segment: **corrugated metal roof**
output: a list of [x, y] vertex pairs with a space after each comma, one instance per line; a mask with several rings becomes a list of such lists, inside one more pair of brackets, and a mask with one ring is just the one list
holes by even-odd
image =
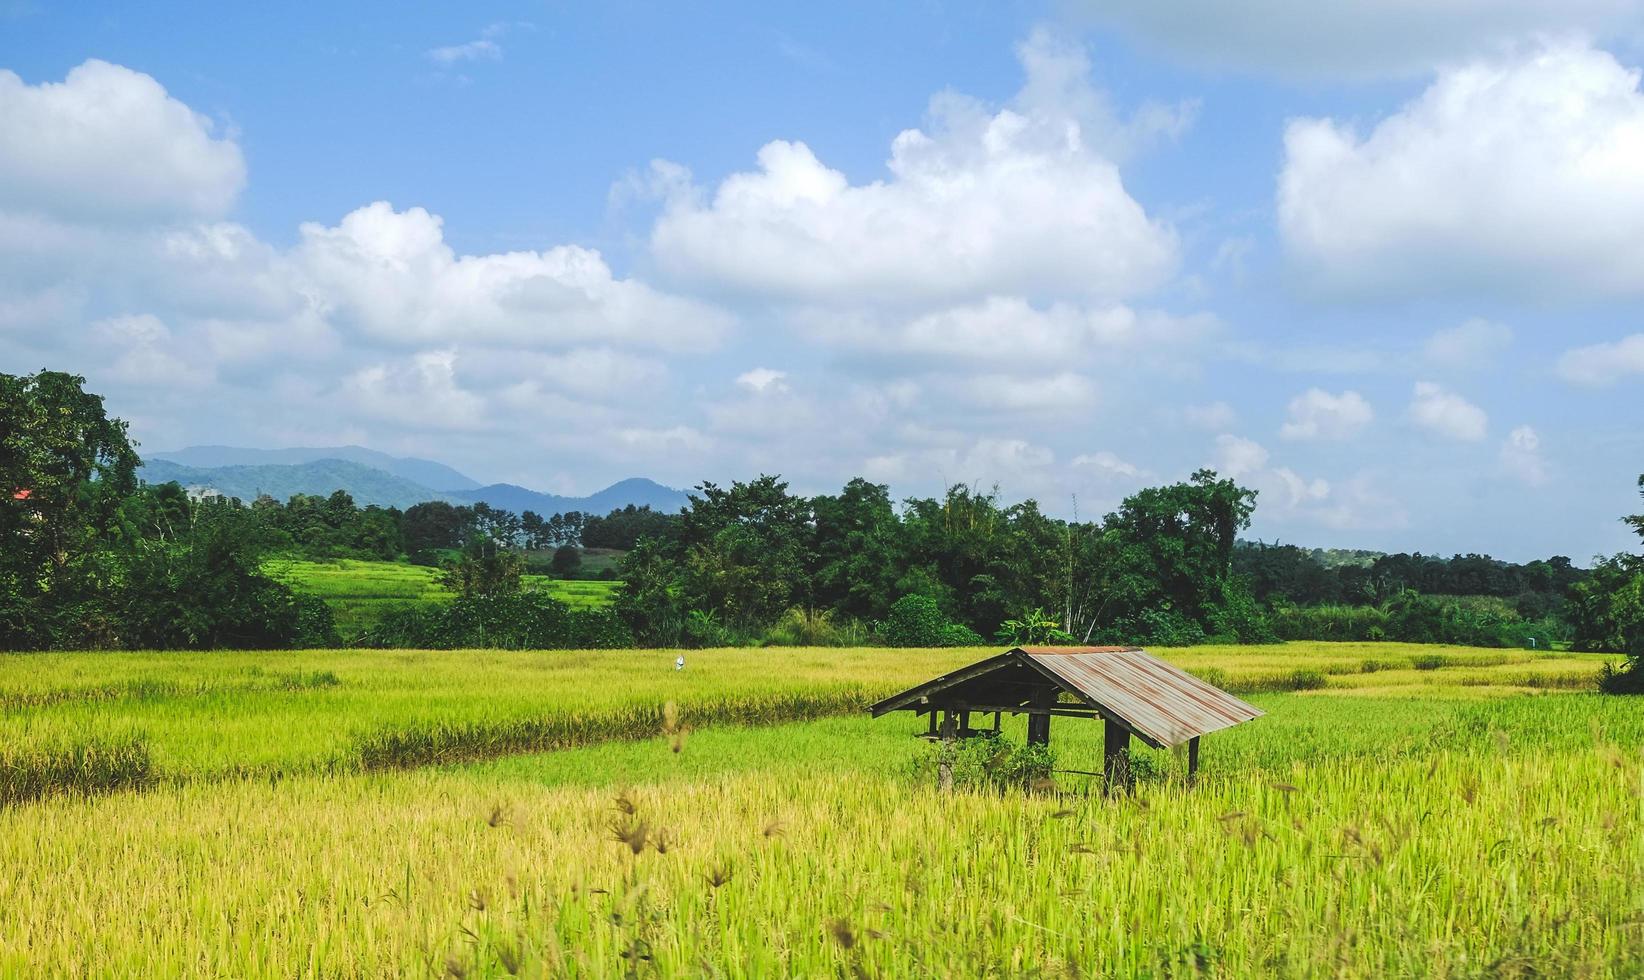
[[944, 675], [874, 705], [873, 714], [905, 709], [919, 710], [940, 705], [942, 691], [964, 684], [967, 690], [1020, 688], [1020, 665], [1030, 668], [1058, 688], [1075, 693], [1101, 714], [1129, 729], [1149, 745], [1167, 747], [1262, 716], [1265, 712], [1136, 647], [1021, 647]]
[[1068, 687], [1114, 715], [1145, 740], [1166, 748], [1262, 716], [1265, 712], [1138, 648], [1050, 648], [1023, 648], [1018, 651], [1038, 667], [1059, 679]]

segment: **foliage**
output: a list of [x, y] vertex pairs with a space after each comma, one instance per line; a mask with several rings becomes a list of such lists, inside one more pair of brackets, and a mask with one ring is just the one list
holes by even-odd
[[465, 545], [457, 559], [447, 565], [441, 581], [447, 588], [464, 598], [514, 594], [520, 590], [524, 562], [517, 553], [506, 549], [490, 537], [476, 536]]
[[982, 638], [963, 625], [950, 622], [934, 599], [921, 595], [906, 595], [892, 604], [886, 619], [879, 624], [878, 631], [882, 640], [892, 647], [922, 647], [973, 646], [982, 644]]
[[997, 640], [1014, 646], [1067, 644], [1074, 642], [1074, 637], [1060, 627], [1058, 622], [1048, 617], [1041, 607], [1023, 613], [1018, 617], [1005, 620], [995, 634]]
[[476, 592], [458, 597], [449, 603], [406, 608], [390, 614], [361, 639], [364, 646], [440, 649], [479, 648], [512, 649], [612, 649], [633, 646], [633, 636], [613, 611], [598, 609], [575, 609], [546, 595], [534, 592]]
[[1001, 793], [1041, 789], [1052, 776], [1056, 760], [1056, 751], [1049, 745], [1019, 743], [1004, 735], [995, 736], [990, 733], [948, 742], [937, 741], [910, 760], [906, 774], [915, 785], [936, 786], [938, 770], [945, 763], [950, 767], [955, 790], [974, 790]]
[[577, 572], [582, 563], [580, 548], [570, 545], [562, 545], [554, 551], [551, 566], [553, 573], [560, 577], [571, 577]]

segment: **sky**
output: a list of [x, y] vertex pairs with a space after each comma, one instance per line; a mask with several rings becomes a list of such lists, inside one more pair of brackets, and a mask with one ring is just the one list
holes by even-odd
[[856, 3], [70, 4], [0, 0], [0, 371], [81, 373], [148, 452], [205, 444], [269, 447], [354, 444], [445, 461], [477, 479], [575, 495], [636, 474], [680, 487], [781, 473], [799, 493], [826, 493], [861, 475], [908, 497], [970, 482], [1063, 516], [1098, 517], [1129, 493], [1210, 467], [1260, 492], [1251, 538], [1313, 546], [1587, 560], [1637, 544], [1617, 518], [1637, 511], [1644, 436], [1644, 0], [1249, 0]]

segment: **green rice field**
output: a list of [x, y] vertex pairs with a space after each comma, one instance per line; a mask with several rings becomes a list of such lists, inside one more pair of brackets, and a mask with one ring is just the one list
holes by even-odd
[[[686, 651], [603, 652], [383, 651], [0, 655], [0, 975], [335, 976], [1639, 976], [1644, 957], [1644, 712], [1634, 700], [1589, 693], [1602, 657], [1384, 644], [1296, 644], [1154, 651], [1253, 700], [1267, 717], [1206, 738], [1199, 781], [1189, 786], [1177, 754], [1146, 751], [1156, 774], [1111, 800], [1072, 772], [1035, 792], [938, 791], [913, 771], [926, 746], [912, 717], [867, 718], [870, 701], [992, 651], [790, 649]], [[1100, 726], [1057, 718], [1052, 737], [1062, 771], [1099, 768]]]
[[[448, 601], [452, 594], [441, 586], [439, 569], [402, 563], [343, 559], [325, 562], [285, 559], [265, 561], [264, 571], [297, 591], [321, 597], [331, 607], [338, 631], [346, 639], [372, 626], [392, 610], [412, 603]], [[554, 579], [546, 576], [528, 575], [523, 577], [524, 587], [543, 591], [574, 607], [585, 608], [609, 606], [620, 583], [615, 581]]]

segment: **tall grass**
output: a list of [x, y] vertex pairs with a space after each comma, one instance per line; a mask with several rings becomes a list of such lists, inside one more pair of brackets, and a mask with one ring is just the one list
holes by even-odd
[[[1214, 768], [1191, 790], [1171, 780], [1144, 784], [1133, 798], [984, 792], [941, 795], [885, 772], [760, 772], [615, 789], [562, 787], [443, 771], [167, 788], [150, 794], [0, 811], [1, 973], [89, 975], [826, 976], [1622, 976], [1635, 974], [1641, 947], [1639, 881], [1644, 879], [1636, 747], [1602, 741], [1578, 752], [1485, 743], [1485, 748], [1434, 748], [1374, 764], [1320, 750], [1283, 770]], [[746, 735], [781, 741], [783, 729]]]
[[13, 805], [56, 794], [84, 796], [145, 787], [152, 782], [153, 776], [147, 745], [137, 739], [115, 742], [86, 739], [42, 745], [0, 747], [0, 806]]

